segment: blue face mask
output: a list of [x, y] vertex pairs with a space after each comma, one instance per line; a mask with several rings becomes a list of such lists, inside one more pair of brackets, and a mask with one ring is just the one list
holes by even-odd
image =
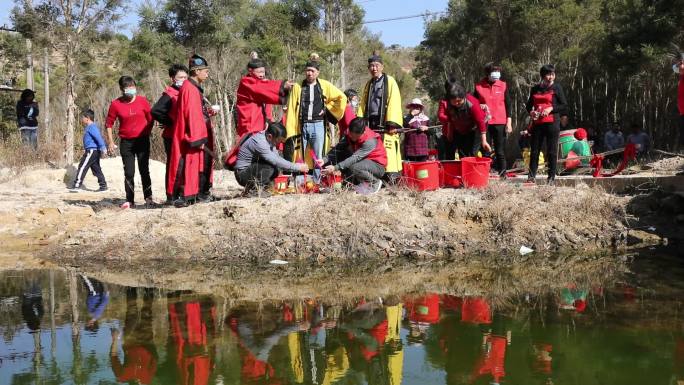
[[132, 97], [136, 96], [137, 92], [137, 89], [135, 88], [128, 88], [124, 90], [124, 95], [125, 95], [132, 98]]
[[673, 64], [672, 68], [674, 72], [674, 73], [678, 74], [680, 73], [679, 69], [679, 65], [680, 64], [677, 63]]
[[495, 81], [500, 79], [501, 78], [501, 74], [499, 71], [495, 71], [490, 73], [489, 78], [491, 81]]

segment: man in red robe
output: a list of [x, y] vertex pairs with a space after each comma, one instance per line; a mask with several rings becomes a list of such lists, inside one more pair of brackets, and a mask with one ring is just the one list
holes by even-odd
[[252, 53], [252, 58], [247, 65], [248, 73], [241, 80], [237, 90], [237, 100], [236, 104], [237, 112], [237, 119], [236, 130], [239, 138], [246, 133], [263, 131], [266, 127], [267, 120], [272, 121], [271, 109], [271, 105], [278, 104], [282, 105], [286, 104], [287, 91], [292, 87], [292, 81], [272, 80], [265, 79], [265, 62], [257, 57], [256, 53]]
[[213, 135], [211, 129], [210, 114], [204, 102], [202, 83], [208, 78], [209, 70], [207, 61], [199, 55], [193, 55], [190, 60], [190, 78], [180, 87], [177, 101], [172, 107], [171, 115], [173, 120], [173, 135], [169, 160], [169, 167], [167, 189], [167, 194], [174, 199], [173, 204], [177, 207], [184, 207], [199, 200], [204, 201], [211, 200], [209, 193], [212, 178], [213, 150]]

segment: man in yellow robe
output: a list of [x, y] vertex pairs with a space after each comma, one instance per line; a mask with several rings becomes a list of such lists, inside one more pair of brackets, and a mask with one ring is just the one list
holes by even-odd
[[386, 169], [391, 181], [402, 169], [402, 160], [400, 150], [400, 136], [396, 130], [402, 127], [403, 120], [402, 109], [402, 101], [399, 88], [394, 78], [384, 73], [384, 67], [382, 57], [375, 53], [368, 59], [368, 67], [371, 78], [366, 84], [362, 93], [357, 115], [366, 118], [369, 122], [369, 127], [374, 130], [383, 132], [383, 142], [386, 149], [388, 161]]
[[[294, 84], [290, 92], [287, 108], [286, 124], [288, 143], [292, 153], [291, 161], [305, 160], [312, 169], [314, 165], [307, 147], [312, 149], [317, 159], [322, 159], [324, 154], [330, 150], [330, 137], [328, 127], [329, 122], [335, 124], [344, 114], [347, 104], [347, 98], [344, 93], [328, 81], [319, 78], [320, 65], [318, 61], [318, 55], [312, 54], [306, 65], [304, 81], [300, 84]], [[314, 176], [317, 182], [320, 178], [320, 169], [314, 169]]]

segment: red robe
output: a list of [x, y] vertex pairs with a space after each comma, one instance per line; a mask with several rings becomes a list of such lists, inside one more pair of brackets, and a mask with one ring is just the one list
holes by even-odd
[[237, 90], [237, 100], [236, 104], [237, 114], [237, 122], [236, 126], [237, 136], [239, 137], [248, 132], [258, 132], [264, 130], [266, 123], [266, 119], [271, 120], [272, 118], [270, 105], [275, 104], [285, 104], [285, 93], [283, 88], [283, 81], [277, 80], [258, 79], [252, 76], [248, 75], [242, 78]]
[[203, 99], [198, 87], [189, 80], [180, 88], [178, 98], [172, 107], [171, 114], [174, 123], [172, 143], [169, 158], [169, 167], [167, 189], [167, 194], [174, 197], [179, 195], [186, 199], [194, 198], [199, 192], [199, 174], [204, 171], [204, 157], [207, 156], [201, 146], [211, 147], [209, 123], [205, 120], [203, 109]]
[[[175, 105], [177, 101], [179, 93], [179, 90], [171, 86], [167, 86], [163, 93], [167, 94], [171, 100], [171, 106]], [[162, 133], [162, 137], [167, 138], [173, 138], [173, 125], [169, 126], [164, 126]], [[173, 110], [173, 107], [169, 112], [170, 114]]]

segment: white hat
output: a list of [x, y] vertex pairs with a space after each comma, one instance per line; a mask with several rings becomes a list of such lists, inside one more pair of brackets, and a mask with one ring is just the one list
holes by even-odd
[[419, 98], [413, 98], [410, 103], [406, 106], [407, 108], [411, 106], [420, 106], [422, 109], [424, 106], [421, 99]]

